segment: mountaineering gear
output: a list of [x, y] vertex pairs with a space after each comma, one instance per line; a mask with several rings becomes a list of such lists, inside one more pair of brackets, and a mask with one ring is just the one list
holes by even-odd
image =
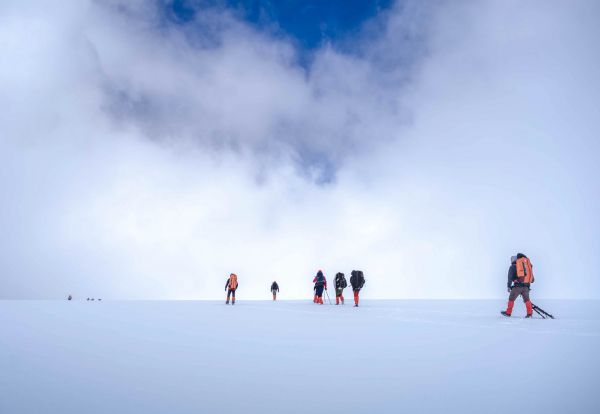
[[323, 300], [322, 295], [323, 295], [323, 291], [327, 289], [327, 282], [323, 273], [320, 269], [317, 274], [313, 280], [314, 286], [315, 296], [313, 301], [314, 303], [323, 304]]
[[[509, 267], [508, 276], [507, 287], [510, 288], [514, 286], [524, 286], [529, 287], [531, 283], [535, 282], [532, 267], [532, 265], [528, 257], [521, 253], [518, 253], [517, 256], [511, 257], [511, 266]], [[514, 257], [517, 259], [513, 261]]]
[[537, 313], [544, 319], [547, 317], [554, 319], [554, 315], [550, 314], [537, 306], [538, 305], [532, 304], [532, 306], [533, 310]]
[[501, 314], [505, 316], [510, 317], [512, 313], [514, 302], [519, 296], [522, 296], [527, 312], [526, 317], [531, 317], [533, 312], [532, 305], [529, 295], [530, 285], [534, 280], [532, 265], [529, 259], [523, 253], [518, 253], [517, 255], [511, 257], [511, 264], [509, 268], [508, 275], [507, 288], [510, 293], [506, 311], [502, 311]]
[[329, 303], [331, 306], [332, 302], [331, 304], [331, 300], [330, 298], [327, 290], [325, 290], [326, 295]]
[[516, 260], [516, 265], [517, 277], [520, 283], [529, 284], [534, 282], [534, 278], [531, 261], [524, 255]]
[[359, 292], [363, 287], [365, 283], [365, 279], [362, 271], [353, 270], [351, 273], [350, 282], [354, 293], [354, 297], [355, 307], [358, 307], [359, 299]]
[[235, 290], [238, 286], [237, 275], [233, 273], [231, 273], [230, 276], [227, 281], [225, 286], [226, 290], [227, 288]]
[[343, 306], [344, 303], [343, 291], [347, 286], [347, 281], [346, 281], [344, 273], [338, 272], [335, 277], [336, 302], [336, 306], [337, 305], [341, 302]]
[[501, 311], [501, 315], [502, 314], [509, 317], [511, 316], [514, 305], [514, 301], [510, 301], [509, 299], [506, 311]]
[[351, 272], [350, 283], [351, 285], [353, 290], [361, 290], [365, 283], [365, 279], [362, 271], [358, 271], [354, 270]]
[[225, 285], [225, 289], [228, 293], [227, 294], [226, 304], [229, 304], [230, 296], [232, 297], [232, 305], [236, 304], [235, 303], [235, 292], [239, 285], [237, 279], [237, 275], [233, 273], [231, 273], [229, 278], [227, 280]]
[[322, 271], [320, 269], [317, 273], [317, 274], [313, 280], [313, 283], [315, 283], [315, 287], [319, 287], [320, 286], [326, 288], [327, 288], [327, 282], [325, 277]]
[[273, 301], [277, 300], [276, 299], [277, 292], [279, 292], [279, 287], [276, 281], [274, 281], [271, 286], [271, 290], [273, 297]]

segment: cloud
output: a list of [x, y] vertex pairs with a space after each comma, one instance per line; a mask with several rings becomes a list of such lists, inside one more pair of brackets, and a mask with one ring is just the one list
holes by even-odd
[[[419, 2], [404, 2], [367, 24], [352, 47], [327, 44], [315, 52], [309, 67], [301, 64], [293, 41], [253, 28], [221, 8], [203, 9], [185, 24], [171, 22], [154, 2], [70, 2], [66, 3], [7, 2], [0, 7], [0, 49], [7, 64], [0, 69], [0, 158], [4, 172], [1, 177], [0, 236], [1, 298], [60, 297], [66, 294], [127, 298], [218, 298], [228, 273], [239, 272], [242, 297], [265, 298], [272, 280], [279, 280], [284, 298], [310, 297], [311, 275], [320, 267], [329, 275], [359, 267], [366, 272], [370, 297], [498, 297], [502, 292], [508, 257], [518, 249], [530, 254], [540, 275], [539, 295], [557, 297], [598, 296], [598, 191], [594, 156], [598, 153], [598, 51], [596, 47], [598, 7], [591, 2], [559, 3], [484, 2], [423, 5]], [[590, 289], [585, 294], [563, 282], [567, 274], [577, 274]]]

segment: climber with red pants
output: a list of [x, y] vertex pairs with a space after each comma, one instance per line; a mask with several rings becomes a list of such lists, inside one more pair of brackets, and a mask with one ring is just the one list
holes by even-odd
[[347, 281], [346, 281], [344, 273], [338, 272], [335, 277], [335, 287], [336, 301], [336, 305], [339, 305], [340, 301], [341, 301], [342, 306], [344, 304], [344, 300], [343, 291], [347, 286]]
[[511, 257], [511, 264], [508, 273], [508, 280], [507, 284], [508, 292], [510, 292], [507, 308], [505, 311], [501, 311], [501, 314], [507, 317], [511, 317], [515, 300], [521, 295], [526, 307], [526, 318], [532, 318], [533, 308], [529, 295], [530, 284], [534, 282], [534, 277], [531, 262], [528, 257], [521, 253], [516, 254], [518, 255]]
[[313, 280], [314, 285], [314, 289], [313, 289], [315, 293], [313, 302], [319, 304], [323, 305], [323, 291], [327, 289], [327, 281], [322, 271], [320, 269], [317, 274]]
[[358, 307], [359, 301], [359, 292], [363, 287], [365, 283], [365, 279], [362, 271], [358, 270], [353, 270], [351, 273], [350, 282], [351, 286], [354, 293], [354, 300], [355, 304], [354, 307]]

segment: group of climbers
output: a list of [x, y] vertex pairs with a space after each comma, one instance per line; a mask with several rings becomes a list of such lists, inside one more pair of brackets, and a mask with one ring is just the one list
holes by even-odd
[[[526, 318], [531, 318], [533, 313], [533, 305], [529, 296], [530, 286], [535, 280], [533, 272], [533, 267], [529, 258], [525, 254], [519, 253], [511, 258], [511, 264], [509, 268], [508, 275], [507, 287], [509, 294], [507, 309], [500, 313], [509, 318], [512, 314], [515, 300], [520, 296], [522, 297], [526, 308]], [[313, 280], [314, 288], [314, 295], [313, 302], [317, 304], [324, 304], [323, 297], [323, 293], [327, 291], [327, 280], [322, 270], [319, 270]], [[354, 306], [358, 308], [359, 302], [359, 293], [365, 284], [365, 280], [363, 272], [358, 270], [351, 271], [350, 283], [354, 296]], [[335, 291], [336, 305], [344, 304], [343, 290], [348, 286], [344, 273], [338, 272], [335, 276]], [[231, 273], [225, 285], [225, 290], [227, 294], [226, 304], [229, 304], [231, 296], [231, 305], [235, 304], [235, 293], [239, 285], [236, 273]], [[274, 302], [279, 291], [279, 286], [275, 280], [270, 287]]]
[[[322, 271], [320, 269], [313, 280], [315, 293], [313, 302], [319, 304], [323, 304], [323, 292], [327, 290], [327, 281]], [[350, 282], [354, 295], [354, 306], [359, 307], [359, 293], [365, 283], [365, 279], [362, 271], [353, 270], [351, 273]], [[343, 290], [347, 287], [347, 282], [344, 273], [338, 272], [335, 277], [335, 285], [336, 305], [344, 304]]]
[[[323, 304], [323, 292], [327, 290], [327, 281], [322, 271], [320, 269], [313, 280], [314, 286], [314, 303]], [[351, 274], [350, 281], [354, 294], [354, 306], [358, 308], [359, 300], [359, 293], [365, 283], [365, 279], [362, 271], [353, 270]], [[234, 306], [236, 298], [235, 296], [236, 290], [239, 286], [237, 274], [231, 273], [225, 284], [225, 291], [227, 292], [226, 305], [231, 301]], [[336, 305], [344, 304], [343, 290], [347, 287], [347, 282], [344, 273], [337, 273], [335, 279], [336, 301]], [[273, 297], [273, 301], [276, 301], [279, 290], [279, 284], [274, 280], [271, 286], [271, 292]]]

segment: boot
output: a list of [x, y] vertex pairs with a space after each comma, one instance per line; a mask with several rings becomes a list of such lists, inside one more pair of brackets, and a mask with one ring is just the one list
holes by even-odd
[[225, 304], [228, 305], [229, 303], [228, 299]]
[[530, 301], [528, 301], [525, 303], [527, 312], [526, 318], [531, 318], [532, 316], [533, 311], [532, 302]]
[[507, 317], [510, 317], [512, 313], [514, 305], [514, 301], [510, 301], [510, 299], [508, 302], [506, 311], [501, 311], [501, 314]]
[[233, 297], [232, 302], [231, 304], [234, 305], [235, 303], [235, 297], [234, 299]]
[[313, 303], [318, 303], [318, 299], [317, 295], [314, 295]]
[[342, 294], [341, 299], [341, 304], [344, 305], [344, 298]]

